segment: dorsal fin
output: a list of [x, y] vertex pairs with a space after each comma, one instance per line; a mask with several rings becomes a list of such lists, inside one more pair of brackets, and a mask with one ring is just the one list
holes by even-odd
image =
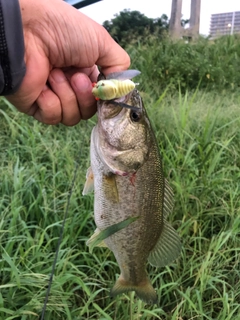
[[167, 216], [172, 212], [174, 203], [173, 196], [173, 192], [167, 180], [165, 179], [164, 197], [163, 208], [163, 226], [162, 231], [158, 240], [155, 246], [149, 255], [148, 260], [152, 265], [159, 267], [165, 266], [170, 263], [178, 257], [181, 251], [181, 244], [180, 239], [177, 233], [173, 227], [166, 221]]
[[163, 209], [163, 216], [165, 220], [169, 214], [173, 211], [174, 203], [174, 195], [171, 187], [166, 179], [165, 180], [164, 194]]
[[180, 239], [175, 229], [164, 219], [163, 222], [163, 229], [158, 240], [158, 241], [152, 251], [151, 251], [149, 255], [148, 260], [153, 266], [162, 267], [167, 265], [176, 259], [179, 255], [181, 251], [181, 244]]

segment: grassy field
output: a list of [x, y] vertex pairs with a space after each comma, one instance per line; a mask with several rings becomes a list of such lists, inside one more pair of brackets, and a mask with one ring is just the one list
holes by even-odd
[[142, 93], [146, 107], [152, 120], [163, 159], [165, 174], [174, 190], [175, 196], [175, 209], [169, 219], [181, 236], [183, 247], [180, 258], [167, 267], [159, 269], [148, 267], [151, 280], [160, 298], [160, 305], [149, 306], [134, 297], [134, 294], [122, 295], [115, 299], [109, 299], [109, 290], [118, 276], [119, 269], [111, 252], [103, 248], [96, 248], [91, 255], [85, 243], [95, 229], [93, 218], [93, 196], [81, 196], [89, 161], [89, 142], [91, 129], [96, 121], [95, 117], [72, 128], [68, 128], [61, 125], [53, 127], [43, 125], [17, 112], [2, 100], [0, 112], [1, 144], [0, 187], [0, 320], [21, 319], [38, 319], [41, 313], [66, 205], [69, 190], [77, 162], [79, 166], [54, 276], [48, 305], [45, 316], [46, 320], [70, 320], [85, 319], [110, 320], [143, 319], [182, 320], [199, 319], [240, 320], [240, 132], [240, 93], [218, 93], [202, 91], [184, 95], [165, 93], [154, 99], [148, 91]]

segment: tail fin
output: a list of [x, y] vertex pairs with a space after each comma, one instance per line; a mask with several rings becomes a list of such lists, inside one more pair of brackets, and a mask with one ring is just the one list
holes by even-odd
[[148, 304], [157, 304], [158, 300], [158, 297], [155, 291], [150, 282], [147, 278], [143, 281], [140, 283], [136, 285], [134, 285], [126, 281], [120, 276], [111, 290], [110, 295], [111, 297], [115, 297], [117, 295], [122, 293], [126, 293], [130, 291], [135, 291], [136, 295], [142, 300]]

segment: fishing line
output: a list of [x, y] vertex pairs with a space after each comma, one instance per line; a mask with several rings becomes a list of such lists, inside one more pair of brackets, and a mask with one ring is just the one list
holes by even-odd
[[68, 214], [70, 204], [70, 200], [73, 192], [74, 186], [76, 179], [77, 173], [80, 163], [80, 158], [78, 162], [76, 159], [74, 174], [70, 187], [68, 194], [67, 203], [61, 228], [57, 246], [55, 254], [55, 257], [52, 266], [52, 270], [50, 276], [47, 290], [43, 307], [40, 320], [44, 320], [44, 317], [48, 301], [51, 288], [54, 274], [55, 269], [59, 252], [60, 246], [62, 241], [65, 224]]

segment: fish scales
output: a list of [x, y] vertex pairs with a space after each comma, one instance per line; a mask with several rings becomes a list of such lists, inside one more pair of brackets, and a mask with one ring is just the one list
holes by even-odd
[[[146, 277], [145, 265], [150, 251], [154, 248], [162, 228], [162, 215], [159, 215], [159, 204], [163, 203], [162, 195], [163, 183], [163, 179], [157, 179], [157, 175], [162, 176], [159, 169], [160, 163], [154, 160], [154, 154], [158, 151], [154, 147], [149, 156], [149, 160], [138, 170], [134, 183], [132, 184], [129, 176], [115, 176], [118, 193], [119, 202], [112, 197], [112, 189], [111, 184], [103, 186], [106, 180], [104, 174], [97, 175], [94, 187], [99, 190], [95, 194], [95, 221], [98, 228], [103, 230], [110, 226], [127, 218], [139, 216], [140, 218], [122, 230], [105, 239], [105, 242], [111, 251], [113, 251], [125, 280], [129, 281], [135, 285], [140, 282]], [[93, 157], [92, 167], [93, 171], [99, 170], [101, 161], [96, 154]], [[149, 207], [154, 214], [148, 215]], [[125, 260], [129, 262], [126, 268]], [[150, 188], [153, 183], [154, 188]]]
[[[98, 101], [98, 123], [93, 129], [91, 137], [91, 173], [94, 183], [94, 216], [97, 227], [97, 232], [104, 230], [115, 224], [131, 217], [139, 217], [136, 221], [105, 239], [104, 243], [114, 254], [120, 268], [121, 274], [111, 291], [112, 296], [134, 290], [138, 297], [148, 303], [157, 303], [157, 295], [149, 280], [146, 269], [147, 261], [156, 266], [164, 266], [177, 258], [181, 249], [180, 241], [176, 232], [165, 219], [172, 209], [172, 191], [164, 177], [161, 159], [156, 139], [141, 98], [138, 91], [135, 89], [126, 96], [124, 102], [131, 106], [139, 107], [139, 113], [119, 106], [113, 105], [107, 101]], [[89, 188], [85, 186], [85, 190]]]

